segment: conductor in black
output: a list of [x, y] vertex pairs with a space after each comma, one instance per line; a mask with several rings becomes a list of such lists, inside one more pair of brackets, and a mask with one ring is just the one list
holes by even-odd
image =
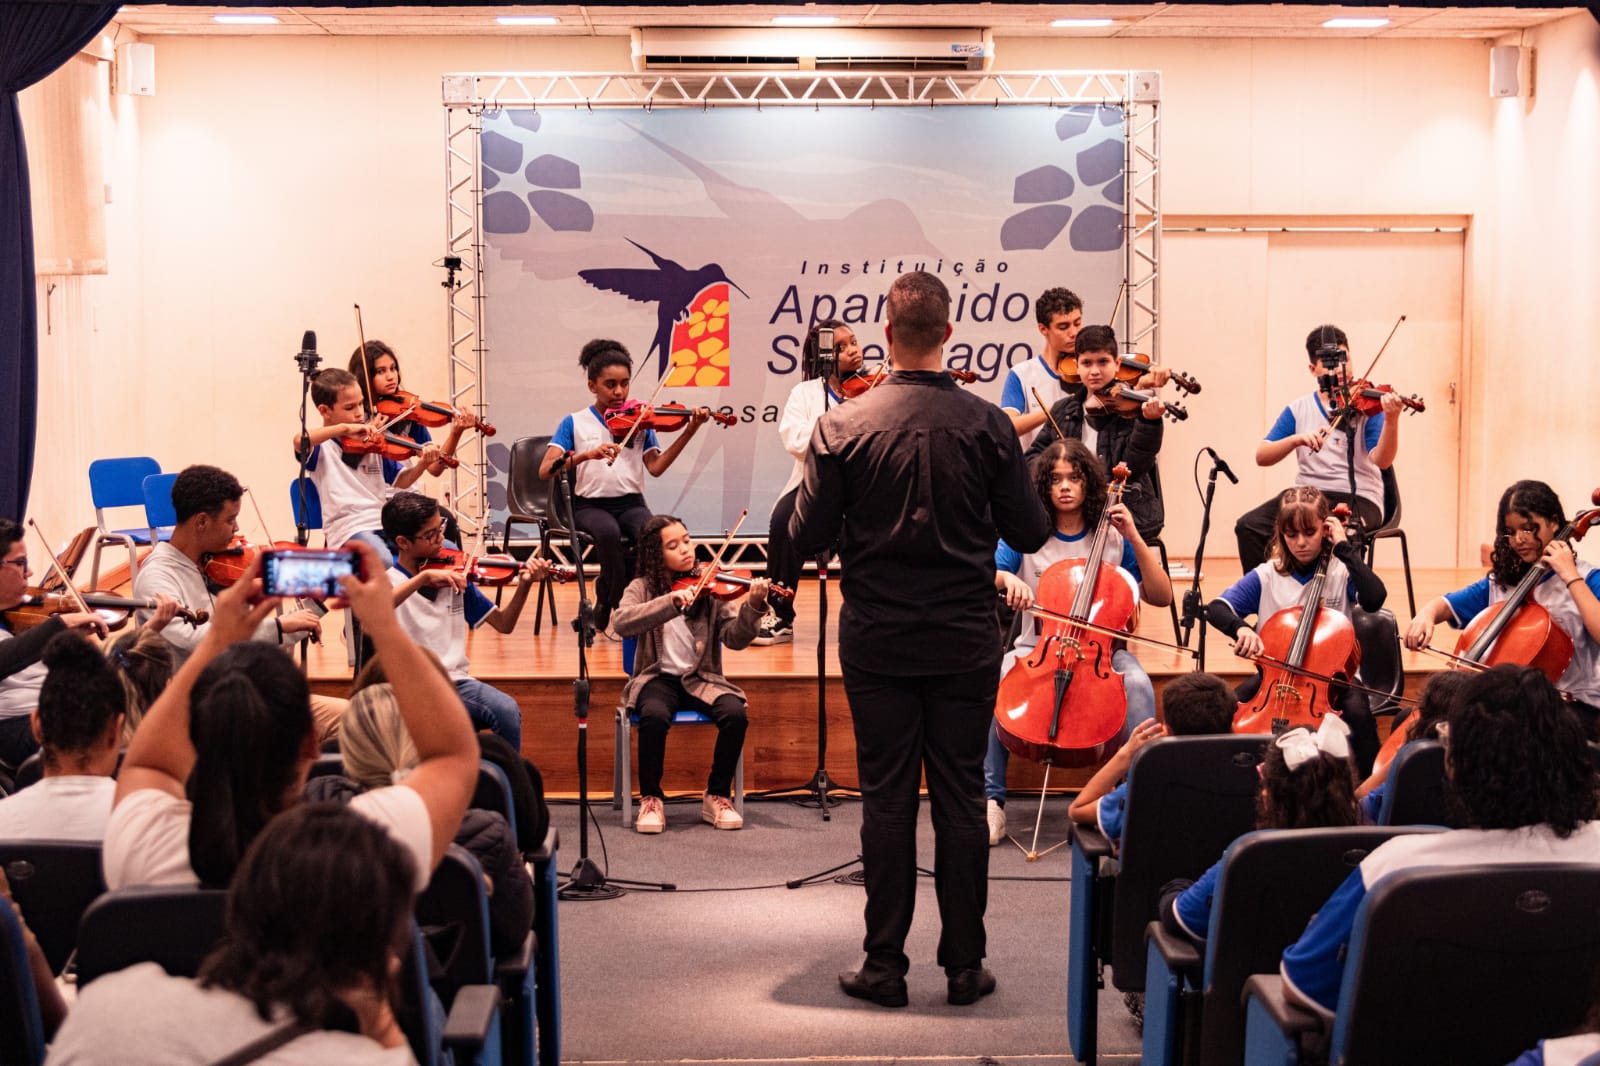
[[961, 388], [942, 370], [944, 344], [951, 335], [949, 291], [939, 279], [922, 271], [899, 276], [888, 293], [886, 337], [894, 371], [884, 383], [818, 419], [789, 531], [804, 556], [838, 545], [844, 603], [840, 618], [840, 663], [853, 720], [863, 811], [861, 842], [866, 888], [864, 965], [838, 977], [845, 993], [891, 1008], [907, 1004], [905, 941], [914, 911], [919, 778], [926, 772], [935, 837], [935, 881], [941, 924], [937, 961], [947, 973], [949, 1003], [966, 1005], [995, 990], [995, 977], [984, 967], [988, 848], [981, 770], [999, 681], [994, 555], [998, 537], [1024, 553], [1039, 549], [1050, 534], [1050, 521], [1028, 477], [1016, 434], [1004, 411]]

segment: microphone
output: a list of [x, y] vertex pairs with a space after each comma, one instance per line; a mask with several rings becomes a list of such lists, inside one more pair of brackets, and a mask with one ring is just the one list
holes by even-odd
[[1228, 478], [1231, 483], [1236, 485], [1240, 482], [1223, 459], [1211, 447], [1204, 447], [1203, 450], [1212, 461], [1216, 470]]
[[320, 362], [320, 357], [317, 351], [316, 335], [314, 330], [308, 330], [303, 333], [301, 351], [295, 356], [295, 360], [303, 374], [308, 375], [315, 372]]
[[569, 451], [564, 451], [552, 465], [549, 472], [549, 476], [553, 478], [562, 471], [570, 459], [573, 453]]

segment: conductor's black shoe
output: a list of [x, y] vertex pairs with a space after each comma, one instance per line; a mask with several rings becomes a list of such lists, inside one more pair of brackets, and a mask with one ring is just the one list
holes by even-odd
[[974, 1003], [980, 998], [994, 992], [997, 985], [994, 975], [985, 968], [977, 967], [958, 971], [948, 976], [948, 1003], [952, 1005], [968, 1005]]
[[852, 997], [869, 1000], [880, 1006], [892, 1008], [905, 1007], [909, 1002], [906, 983], [904, 977], [890, 977], [875, 981], [864, 980], [859, 970], [839, 972], [838, 979], [841, 988]]

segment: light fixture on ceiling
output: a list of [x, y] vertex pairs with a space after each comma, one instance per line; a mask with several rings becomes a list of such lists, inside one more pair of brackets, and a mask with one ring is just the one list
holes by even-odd
[[275, 16], [268, 14], [215, 14], [212, 19], [219, 24], [228, 25], [269, 25], [278, 24], [280, 20]]
[[1389, 25], [1391, 21], [1387, 18], [1377, 17], [1334, 17], [1320, 24], [1322, 28], [1331, 29], [1376, 29]]
[[496, 22], [503, 26], [540, 26], [557, 25], [561, 21], [554, 15], [503, 15], [496, 17]]
[[781, 15], [772, 17], [772, 25], [787, 27], [816, 27], [831, 26], [838, 22], [838, 17], [829, 15]]
[[1054, 28], [1082, 29], [1095, 28], [1101, 28], [1113, 25], [1115, 20], [1108, 18], [1062, 18], [1053, 20], [1050, 25]]

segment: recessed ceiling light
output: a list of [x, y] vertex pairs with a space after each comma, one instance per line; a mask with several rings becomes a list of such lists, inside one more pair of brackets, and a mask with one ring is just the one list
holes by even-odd
[[262, 25], [279, 24], [279, 18], [269, 14], [217, 14], [212, 17], [216, 23], [228, 25]]
[[1052, 21], [1051, 26], [1055, 28], [1101, 28], [1113, 25], [1114, 20], [1110, 18], [1063, 18]]
[[535, 15], [517, 16], [503, 15], [496, 17], [496, 22], [501, 25], [508, 26], [542, 26], [559, 24], [560, 20], [556, 16], [548, 15]]
[[1390, 24], [1390, 19], [1378, 17], [1335, 17], [1322, 23], [1320, 27], [1331, 29], [1376, 29]]
[[776, 26], [799, 27], [810, 27], [827, 26], [835, 24], [838, 20], [837, 16], [825, 15], [782, 15], [773, 17], [772, 24]]

